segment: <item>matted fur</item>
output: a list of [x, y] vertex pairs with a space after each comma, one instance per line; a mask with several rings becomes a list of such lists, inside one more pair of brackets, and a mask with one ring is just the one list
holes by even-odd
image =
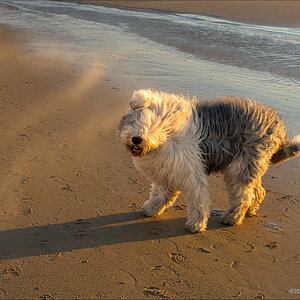
[[[205, 231], [210, 213], [210, 202], [208, 190], [208, 176], [213, 172], [222, 172], [229, 193], [230, 207], [221, 219], [223, 223], [232, 225], [241, 223], [246, 214], [250, 216], [255, 215], [265, 195], [265, 191], [261, 184], [261, 179], [267, 170], [270, 163], [278, 163], [300, 154], [300, 135], [291, 141], [287, 138], [286, 129], [275, 109], [250, 100], [230, 97], [202, 102], [194, 98], [188, 99], [177, 95], [149, 90], [140, 90], [133, 93], [129, 110], [123, 117], [118, 128], [118, 135], [132, 156], [134, 165], [152, 182], [152, 186], [149, 199], [142, 207], [143, 214], [150, 216], [156, 216], [162, 214], [165, 209], [173, 204], [180, 192], [187, 200], [187, 217], [186, 228], [192, 232]], [[138, 144], [133, 142], [132, 137], [139, 138]]]

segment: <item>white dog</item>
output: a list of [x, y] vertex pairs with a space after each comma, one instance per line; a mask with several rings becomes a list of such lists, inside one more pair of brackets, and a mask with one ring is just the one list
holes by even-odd
[[165, 209], [173, 204], [181, 191], [187, 202], [187, 217], [186, 228], [192, 232], [200, 232], [205, 230], [210, 213], [210, 203], [208, 189], [208, 175], [214, 172], [223, 172], [230, 199], [230, 208], [222, 217], [222, 223], [233, 225], [241, 223], [246, 215], [255, 215], [265, 195], [265, 191], [261, 185], [261, 179], [270, 163], [276, 164], [300, 154], [300, 134], [291, 141], [287, 138], [285, 126], [275, 110], [262, 104], [257, 104], [249, 99], [231, 98], [224, 98], [217, 101], [199, 101], [195, 99], [186, 99], [177, 95], [147, 90], [134, 91], [129, 110], [123, 117], [118, 128], [118, 135], [132, 155], [134, 165], [152, 182], [152, 187], [149, 200], [142, 206], [142, 213], [148, 216], [159, 216]]

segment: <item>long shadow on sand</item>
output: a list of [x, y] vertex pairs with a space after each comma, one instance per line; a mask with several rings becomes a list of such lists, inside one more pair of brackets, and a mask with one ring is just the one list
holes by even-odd
[[[8, 230], [0, 232], [0, 260], [16, 258], [44, 255], [66, 252], [73, 250], [98, 247], [117, 244], [151, 240], [188, 235], [184, 228], [185, 218], [168, 218], [164, 216], [159, 218], [142, 218], [141, 212], [130, 212], [128, 213], [116, 214], [87, 219], [81, 219], [74, 222]], [[220, 224], [220, 218], [216, 216], [211, 216], [208, 226], [208, 230], [224, 227]]]

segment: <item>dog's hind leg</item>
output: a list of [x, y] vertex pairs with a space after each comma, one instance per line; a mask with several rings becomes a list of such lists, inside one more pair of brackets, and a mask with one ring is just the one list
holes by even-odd
[[265, 190], [262, 186], [261, 183], [261, 179], [257, 182], [259, 183], [255, 186], [254, 187], [254, 198], [246, 214], [248, 216], [255, 216], [257, 211], [259, 208], [260, 204], [263, 200], [265, 196]]
[[149, 216], [157, 216], [163, 213], [165, 209], [173, 205], [180, 192], [181, 191], [175, 190], [171, 190], [162, 186], [157, 186], [159, 185], [152, 184], [152, 187], [150, 192], [150, 196], [149, 200], [144, 203], [141, 210], [144, 215]]
[[234, 176], [230, 176], [225, 174], [225, 180], [228, 191], [229, 197], [230, 207], [227, 211], [222, 217], [222, 223], [230, 225], [237, 225], [241, 224], [244, 219], [245, 215], [252, 203], [254, 198], [255, 198], [253, 185], [251, 183], [247, 185], [243, 184], [239, 179]]
[[229, 210], [222, 216], [222, 223], [230, 225], [238, 225], [242, 223], [247, 212], [249, 211], [248, 215], [254, 215], [263, 199], [265, 194], [265, 192], [261, 185], [261, 179], [267, 170], [268, 166], [266, 163], [267, 155], [261, 155], [261, 159], [257, 160], [254, 154], [250, 158], [245, 156], [240, 157], [240, 159], [231, 164], [224, 174], [225, 182], [228, 190], [230, 206]]
[[[238, 172], [238, 168], [231, 169], [226, 171], [224, 177], [228, 192], [229, 196], [229, 200], [230, 206], [229, 210], [223, 215], [222, 219], [222, 223], [230, 225], [238, 225], [242, 223], [246, 215], [251, 216], [255, 215], [257, 210], [265, 195], [265, 191], [261, 184], [261, 178], [264, 173], [268, 167], [261, 164], [261, 167], [257, 169], [257, 172], [255, 172], [251, 175], [245, 171]], [[241, 170], [248, 170], [246, 166]], [[260, 165], [258, 161], [257, 166]]]

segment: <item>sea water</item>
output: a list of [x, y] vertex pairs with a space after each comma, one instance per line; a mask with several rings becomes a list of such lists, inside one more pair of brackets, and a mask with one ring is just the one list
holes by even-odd
[[190, 14], [137, 11], [100, 6], [52, 1], [26, 0], [0, 0], [0, 24], [7, 25], [33, 34], [30, 44], [50, 56], [59, 53], [72, 53], [77, 61], [103, 61], [103, 69], [108, 77], [113, 76], [122, 88], [128, 90], [143, 88], [152, 88], [187, 95], [196, 95], [202, 98], [230, 95], [250, 98], [261, 101], [276, 108], [284, 120], [291, 136], [300, 133], [300, 27], [296, 28], [279, 27], [251, 24], [218, 18]]

